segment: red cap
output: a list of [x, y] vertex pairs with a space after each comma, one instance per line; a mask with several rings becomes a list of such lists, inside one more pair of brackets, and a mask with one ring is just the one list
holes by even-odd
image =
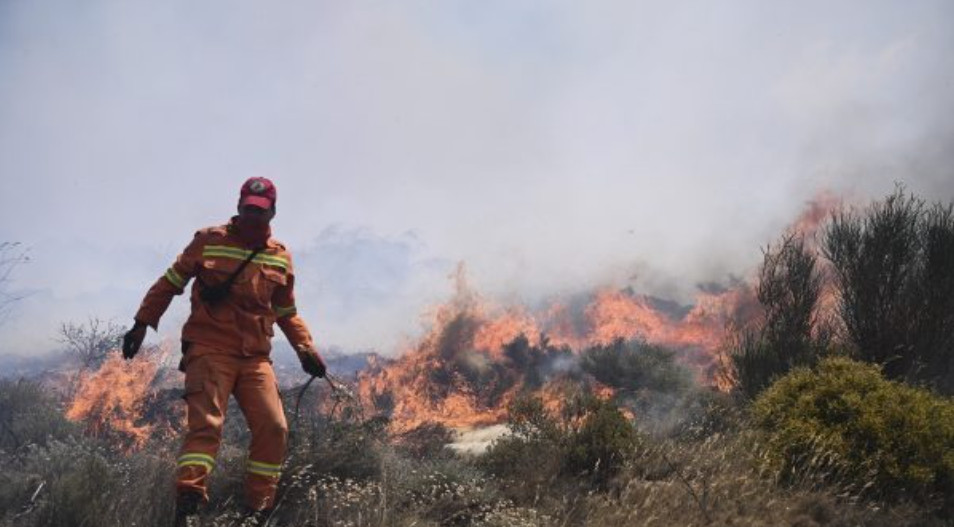
[[260, 207], [266, 209], [271, 209], [274, 205], [277, 198], [277, 191], [274, 185], [269, 179], [260, 177], [254, 177], [247, 180], [241, 188], [239, 206], [251, 205]]

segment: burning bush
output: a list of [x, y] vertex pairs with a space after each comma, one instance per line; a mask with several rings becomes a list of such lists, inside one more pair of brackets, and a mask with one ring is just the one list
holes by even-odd
[[498, 349], [477, 348], [484, 322], [474, 313], [467, 310], [451, 314], [410, 353], [377, 371], [365, 372], [361, 379], [361, 390], [364, 400], [390, 416], [393, 432], [406, 432], [431, 421], [452, 427], [477, 426], [499, 423], [505, 419], [506, 405], [521, 389], [540, 389], [552, 377], [567, 373], [567, 366], [576, 362], [570, 349], [551, 347], [545, 339], [536, 344], [523, 334], [517, 334]]
[[665, 394], [685, 392], [691, 385], [691, 375], [687, 368], [675, 362], [675, 352], [661, 346], [651, 345], [641, 341], [617, 339], [611, 344], [592, 347], [583, 352], [580, 361], [581, 370], [590, 374], [598, 381], [617, 390], [621, 394], [635, 394], [646, 391]]
[[[712, 376], [727, 317], [752, 303], [749, 288], [741, 286], [700, 295], [697, 306], [682, 310], [630, 290], [603, 289], [581, 299], [573, 310], [558, 302], [536, 313], [518, 307], [503, 309], [488, 304], [468, 288], [459, 271], [457, 295], [435, 310], [434, 320], [425, 335], [396, 360], [374, 365], [360, 374], [359, 389], [363, 402], [390, 417], [392, 432], [405, 432], [432, 421], [453, 428], [491, 425], [505, 422], [507, 403], [528, 390], [545, 396], [558, 383], [586, 380], [580, 369], [580, 356], [589, 349], [591, 371], [624, 388], [625, 396], [634, 401], [649, 392], [672, 396], [691, 384], [690, 369], [706, 383], [718, 383]], [[679, 366], [673, 361], [674, 354], [649, 345], [678, 350]], [[614, 352], [622, 352], [623, 357], [613, 357]], [[632, 344], [635, 339], [649, 344]]]
[[636, 412], [638, 424], [645, 429], [668, 428], [671, 421], [679, 417], [674, 415], [685, 398], [695, 387], [690, 369], [676, 361], [676, 352], [661, 346], [648, 344], [642, 341], [618, 339], [609, 344], [594, 346], [584, 351], [580, 358], [580, 368], [600, 383], [612, 389], [616, 402]]
[[939, 496], [946, 500], [946, 508], [954, 510], [954, 401], [936, 396], [924, 390], [885, 380], [877, 367], [841, 358], [823, 360], [816, 370], [797, 369], [765, 391], [752, 407], [755, 423], [768, 432], [771, 459], [783, 468], [781, 473], [803, 477], [817, 475], [827, 480], [846, 484], [857, 493], [866, 493], [880, 498], [925, 500]]
[[101, 437], [125, 448], [138, 448], [143, 446], [153, 432], [154, 425], [143, 422], [144, 409], [150, 396], [150, 384], [158, 370], [158, 361], [147, 352], [130, 361], [125, 361], [118, 352], [111, 352], [96, 373], [87, 373], [81, 378], [79, 387], [66, 413], [67, 418], [84, 423], [88, 436]]

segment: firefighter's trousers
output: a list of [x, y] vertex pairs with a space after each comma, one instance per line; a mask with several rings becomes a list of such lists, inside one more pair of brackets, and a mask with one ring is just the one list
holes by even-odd
[[207, 480], [215, 465], [215, 460], [219, 447], [230, 394], [234, 395], [245, 417], [251, 432], [249, 455], [246, 462], [245, 491], [246, 505], [255, 511], [273, 507], [282, 463], [285, 455], [288, 430], [273, 369], [267, 357], [242, 357], [224, 354], [213, 349], [192, 343], [186, 357], [185, 399], [187, 403], [188, 430], [178, 460], [176, 488], [178, 492], [196, 491], [207, 501]]

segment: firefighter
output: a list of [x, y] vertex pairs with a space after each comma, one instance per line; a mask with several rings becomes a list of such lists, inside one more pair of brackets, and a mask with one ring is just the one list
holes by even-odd
[[148, 326], [155, 329], [174, 296], [182, 294], [191, 278], [191, 313], [182, 330], [182, 359], [179, 369], [185, 372], [185, 396], [188, 427], [177, 462], [176, 490], [177, 494], [176, 525], [189, 525], [201, 504], [208, 503], [207, 484], [216, 462], [229, 396], [233, 394], [252, 432], [245, 478], [245, 502], [249, 515], [261, 517], [274, 507], [276, 490], [285, 453], [288, 429], [269, 355], [275, 322], [295, 349], [305, 373], [323, 378], [327, 367], [316, 349], [306, 324], [297, 313], [294, 294], [295, 275], [290, 254], [284, 245], [271, 237], [270, 223], [276, 212], [277, 191], [273, 183], [265, 178], [250, 178], [241, 187], [237, 214], [226, 225], [201, 229], [168, 270], [149, 289], [124, 340], [123, 353], [128, 360], [139, 351]]

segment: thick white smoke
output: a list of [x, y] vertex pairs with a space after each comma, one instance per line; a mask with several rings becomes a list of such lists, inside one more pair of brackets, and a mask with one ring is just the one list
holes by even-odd
[[[954, 60], [954, 8], [950, 2], [802, 2], [790, 5], [742, 0], [728, 3], [569, 2], [405, 2], [383, 5], [331, 2], [161, 2], [0, 2], [0, 240], [18, 240], [35, 248], [35, 260], [18, 274], [17, 288], [35, 292], [0, 331], [1, 352], [32, 353], [53, 347], [52, 332], [60, 321], [94, 315], [127, 319], [145, 290], [197, 228], [227, 220], [244, 177], [270, 175], [280, 187], [276, 234], [303, 256], [302, 308], [327, 338], [354, 348], [396, 346], [402, 333], [416, 331], [419, 307], [452, 288], [443, 279], [457, 261], [467, 261], [473, 283], [488, 296], [528, 301], [610, 283], [687, 301], [697, 284], [747, 272], [757, 264], [759, 253], [818, 191], [827, 190], [861, 200], [885, 195], [897, 180], [932, 200], [954, 198]], [[180, 307], [163, 326], [174, 329], [183, 314]], [[355, 246], [355, 266], [348, 266], [349, 244]]]

